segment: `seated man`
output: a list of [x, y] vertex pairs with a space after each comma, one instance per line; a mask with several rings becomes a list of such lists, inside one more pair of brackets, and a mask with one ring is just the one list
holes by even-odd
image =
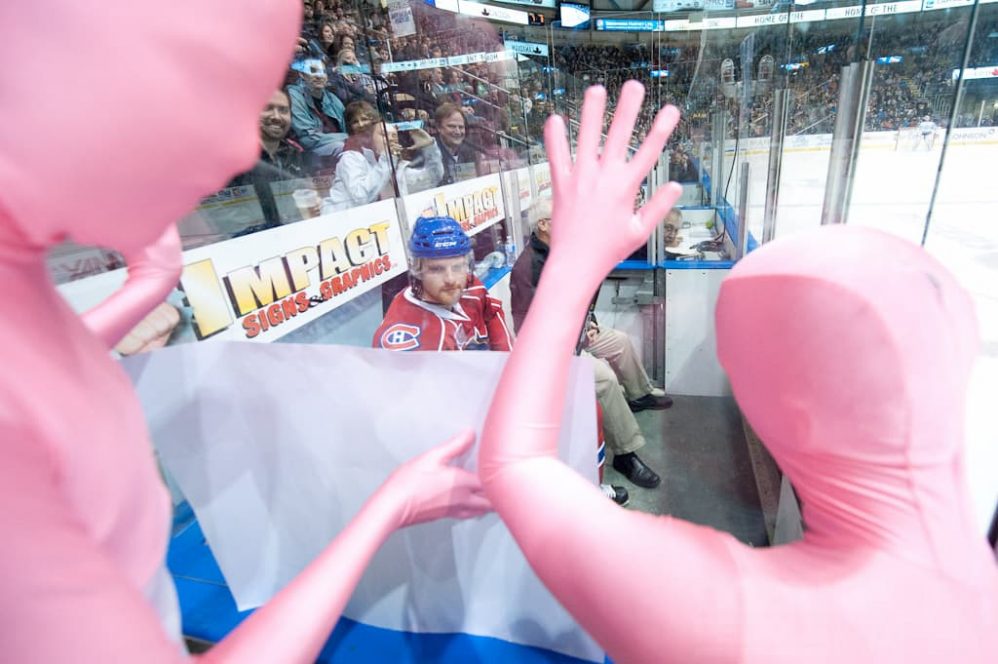
[[460, 106], [450, 103], [443, 103], [437, 109], [434, 116], [438, 144], [440, 148], [445, 170], [444, 176], [440, 182], [441, 186], [472, 178], [477, 175], [478, 152], [466, 141], [467, 119]]
[[343, 103], [327, 86], [328, 80], [324, 63], [316, 58], [302, 61], [299, 83], [287, 87], [291, 105], [291, 125], [298, 140], [306, 150], [320, 157], [328, 157], [338, 155], [347, 139], [344, 115], [345, 107]]
[[[619, 331], [598, 326], [594, 319], [587, 322], [587, 328], [583, 344], [583, 352], [597, 358], [593, 365], [598, 400], [603, 411], [603, 424], [607, 444], [614, 453], [613, 467], [636, 485], [645, 488], [656, 488], [660, 483], [660, 477], [635, 454], [646, 442], [632, 413], [649, 409], [664, 409], [672, 405], [672, 400], [660, 389], [652, 386], [629, 339]], [[525, 318], [547, 257], [550, 237], [551, 202], [547, 199], [539, 199], [530, 208], [530, 222], [533, 230], [529, 243], [514, 265], [511, 277], [512, 312], [517, 330]]]
[[297, 221], [298, 219], [281, 219], [270, 183], [304, 177], [303, 150], [301, 146], [287, 137], [291, 126], [291, 114], [289, 96], [282, 90], [275, 90], [260, 116], [260, 129], [261, 151], [259, 160], [253, 169], [236, 177], [228, 186], [250, 185], [254, 187], [267, 227], [276, 226], [288, 221]]
[[682, 213], [679, 209], [673, 208], [665, 218], [663, 238], [666, 251], [671, 248], [677, 248], [684, 238], [678, 234], [682, 226]]
[[[420, 217], [416, 222], [408, 245], [410, 261], [410, 287], [395, 296], [373, 338], [372, 347], [398, 351], [415, 350], [443, 351], [448, 350], [511, 350], [511, 341], [499, 301], [489, 296], [484, 286], [473, 274], [471, 242], [459, 223], [450, 217]], [[623, 487], [601, 484], [601, 490], [618, 504], [625, 505], [630, 498]]]
[[394, 350], [511, 350], [510, 335], [498, 300], [489, 297], [485, 287], [472, 273], [472, 244], [459, 223], [450, 217], [420, 217], [416, 222], [409, 243], [411, 286], [395, 296], [373, 338], [373, 347]]

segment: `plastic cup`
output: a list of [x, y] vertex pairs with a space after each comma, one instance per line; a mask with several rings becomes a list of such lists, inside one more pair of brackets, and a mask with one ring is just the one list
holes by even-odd
[[298, 189], [293, 192], [292, 197], [303, 219], [315, 218], [321, 215], [321, 199], [316, 191], [312, 189]]

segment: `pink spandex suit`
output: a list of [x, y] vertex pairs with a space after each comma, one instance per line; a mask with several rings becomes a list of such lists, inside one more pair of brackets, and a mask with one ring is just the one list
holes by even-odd
[[679, 520], [622, 510], [556, 459], [556, 440], [568, 363], [589, 298], [607, 272], [645, 239], [681, 193], [675, 184], [660, 190], [638, 215], [632, 211], [636, 191], [678, 120], [675, 108], [663, 108], [639, 153], [628, 164], [625, 150], [643, 94], [640, 83], [625, 84], [602, 154], [597, 153], [606, 92], [590, 87], [583, 108], [575, 164], [571, 162], [561, 118], [550, 118], [545, 132], [554, 192], [551, 253], [530, 311], [502, 377], [483, 434], [479, 468], [487, 494], [545, 585], [618, 662], [994, 662], [998, 656], [998, 576], [992, 552], [974, 527], [961, 467], [965, 392], [977, 342], [971, 303], [950, 274], [917, 247], [872, 230], [832, 227], [773, 242], [740, 261], [723, 284], [716, 311], [718, 353], [743, 412], [795, 486], [803, 505], [805, 539], [790, 545], [756, 550], [723, 533]]
[[[170, 501], [155, 464], [142, 413], [129, 381], [107, 352], [175, 287], [180, 271], [180, 244], [172, 223], [236, 173], [250, 168], [259, 153], [258, 114], [288, 65], [302, 5], [294, 0], [181, 0], [165, 3], [114, 0], [97, 4], [67, 0], [0, 2], [0, 276], [11, 311], [0, 329], [3, 364], [0, 397], [0, 660], [15, 662], [167, 662], [183, 660], [176, 595], [163, 563], [170, 524]], [[397, 469], [345, 530], [294, 581], [203, 657], [209, 661], [268, 662], [314, 662], [371, 555], [395, 528], [438, 518], [476, 516], [489, 508], [477, 477], [447, 463], [471, 448], [473, 433], [465, 432]], [[69, 309], [48, 279], [45, 251], [66, 239], [120, 249], [130, 266], [125, 287], [82, 319]]]

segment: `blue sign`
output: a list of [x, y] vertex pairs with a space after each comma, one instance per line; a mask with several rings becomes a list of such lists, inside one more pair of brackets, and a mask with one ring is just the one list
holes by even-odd
[[661, 32], [664, 28], [664, 21], [660, 20], [618, 19], [601, 19], [596, 19], [596, 31], [603, 31], [647, 32]]
[[886, 56], [877, 58], [876, 63], [879, 64], [895, 64], [903, 62], [903, 56]]
[[651, 70], [650, 74], [652, 78], [667, 78], [670, 74], [669, 70]]

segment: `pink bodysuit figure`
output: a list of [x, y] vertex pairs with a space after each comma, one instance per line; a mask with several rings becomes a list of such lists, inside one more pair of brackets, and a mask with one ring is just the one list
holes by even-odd
[[[283, 77], [297, 33], [300, 3], [293, 0], [178, 0], [167, 4], [117, 0], [97, 4], [70, 0], [0, 2], [0, 275], [9, 312], [0, 327], [3, 362], [0, 399], [0, 660], [15, 662], [171, 662], [186, 659], [180, 640], [177, 598], [163, 561], [170, 527], [170, 499], [157, 471], [142, 412], [128, 380], [108, 351], [177, 285], [181, 247], [172, 223], [257, 158], [259, 110]], [[312, 662], [325, 642], [370, 557], [393, 529], [442, 517], [474, 517], [489, 508], [477, 477], [447, 463], [471, 448], [473, 433], [465, 432], [397, 469], [338, 538], [296, 579], [203, 657], [208, 660], [243, 662]], [[45, 265], [46, 250], [67, 239], [120, 250], [130, 266], [124, 289], [80, 319], [52, 286]]]
[[660, 153], [679, 116], [675, 108], [663, 108], [639, 153], [628, 164], [625, 149], [644, 94], [639, 83], [626, 83], [601, 156], [597, 150], [606, 92], [596, 86], [586, 92], [575, 162], [571, 162], [561, 118], [548, 119], [546, 139], [554, 190], [551, 253], [532, 306], [502, 377], [484, 429], [479, 468], [488, 495], [545, 585], [618, 662], [994, 662], [998, 656], [998, 575], [993, 554], [974, 526], [962, 468], [964, 397], [977, 343], [971, 303], [952, 276], [919, 248], [883, 233], [835, 226], [775, 241], [741, 260], [722, 285], [716, 312], [717, 348], [741, 409], [795, 486], [803, 505], [804, 539], [786, 546], [754, 550], [722, 532], [679, 520], [622, 510], [555, 458], [568, 364], [591, 295], [614, 265], [639, 245], [680, 195], [676, 184], [661, 189], [637, 215], [633, 211], [636, 189]]

